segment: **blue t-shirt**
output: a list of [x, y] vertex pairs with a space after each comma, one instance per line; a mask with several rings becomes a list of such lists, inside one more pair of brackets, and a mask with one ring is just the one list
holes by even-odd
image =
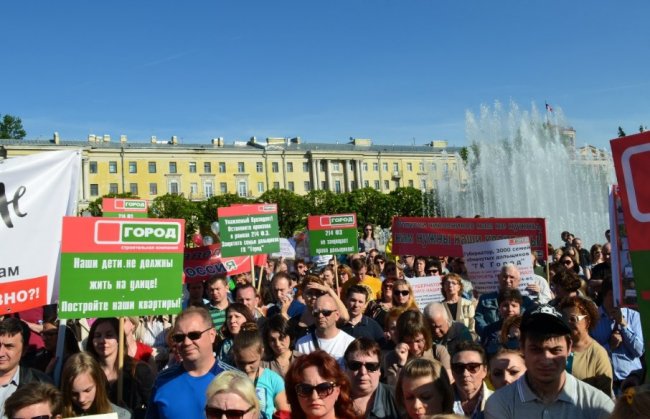
[[259, 379], [257, 380], [256, 391], [257, 396], [260, 402], [260, 417], [271, 418], [276, 409], [275, 406], [275, 399], [278, 394], [285, 391], [284, 380], [280, 375], [269, 369], [265, 368], [261, 369]]

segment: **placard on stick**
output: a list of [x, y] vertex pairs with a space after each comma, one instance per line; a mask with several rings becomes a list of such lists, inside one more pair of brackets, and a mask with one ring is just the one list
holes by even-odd
[[59, 317], [63, 319], [85, 317], [112, 317], [178, 313], [181, 309], [181, 301], [184, 235], [184, 220], [153, 219], [129, 220], [81, 217], [64, 217], [63, 222], [63, 239], [62, 243]]
[[148, 214], [148, 205], [146, 200], [142, 199], [105, 198], [103, 198], [102, 201], [103, 217], [126, 218], [147, 218]]
[[221, 243], [222, 243], [221, 252], [222, 256], [227, 257], [277, 252], [280, 251], [278, 221], [276, 204], [256, 204], [252, 205], [239, 205], [228, 207], [218, 208], [218, 213]]
[[356, 214], [353, 213], [349, 214], [325, 215], [309, 216], [308, 220], [310, 254], [313, 256], [351, 253], [358, 251], [357, 226], [357, 221]]

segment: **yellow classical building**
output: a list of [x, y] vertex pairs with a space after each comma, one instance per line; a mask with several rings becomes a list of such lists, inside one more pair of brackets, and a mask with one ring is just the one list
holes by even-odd
[[255, 198], [272, 188], [283, 188], [302, 195], [314, 190], [328, 190], [338, 193], [348, 192], [359, 188], [370, 187], [385, 193], [400, 187], [409, 186], [429, 191], [435, 188], [438, 180], [447, 177], [456, 177], [462, 181], [465, 176], [457, 148], [448, 147], [446, 141], [433, 141], [425, 145], [378, 145], [367, 139], [353, 138], [342, 144], [304, 142], [299, 138], [267, 138], [263, 142], [254, 137], [247, 141], [225, 142], [223, 138], [216, 138], [206, 144], [181, 144], [176, 137], [162, 141], [152, 136], [149, 142], [130, 142], [124, 134], [116, 141], [107, 135], [101, 136], [89, 135], [87, 141], [62, 141], [56, 133], [50, 141], [0, 140], [0, 158], [9, 158], [51, 150], [78, 149], [82, 154], [82, 183], [80, 187], [80, 206], [106, 194], [128, 192], [145, 199], [152, 199], [168, 193], [181, 194], [192, 200], [201, 200], [217, 194], [233, 193], [248, 198]]

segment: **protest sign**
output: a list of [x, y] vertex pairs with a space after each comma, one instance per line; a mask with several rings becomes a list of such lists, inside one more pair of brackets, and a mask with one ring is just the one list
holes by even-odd
[[313, 256], [322, 255], [343, 254], [347, 253], [358, 252], [357, 225], [356, 214], [350, 214], [324, 215], [308, 216], [309, 241], [310, 253]]
[[280, 250], [277, 252], [273, 252], [269, 257], [275, 258], [294, 259], [296, 258], [296, 250], [289, 239], [285, 238], [279, 238]]
[[131, 218], [147, 218], [148, 214], [147, 209], [148, 205], [146, 200], [142, 199], [105, 198], [104, 198], [102, 200], [103, 217]]
[[24, 157], [16, 157], [0, 161], [0, 241], [2, 245], [2, 255], [0, 261], [0, 310], [4, 315], [38, 307], [55, 302], [58, 296], [58, 276], [57, 263], [59, 258], [62, 216], [75, 214], [77, 210], [77, 196], [80, 175], [81, 159], [79, 151], [59, 151], [55, 152], [45, 152]]
[[81, 217], [64, 217], [63, 222], [63, 235], [61, 261], [61, 280], [59, 308], [59, 318], [100, 317], [113, 317], [179, 313], [181, 309], [182, 277], [184, 238], [184, 220], [154, 219], [131, 220]]
[[408, 282], [410, 283], [413, 290], [415, 302], [420, 310], [423, 310], [426, 305], [432, 302], [441, 302], [445, 299], [442, 293], [441, 276], [430, 276], [428, 277], [418, 277], [408, 278]]
[[620, 306], [637, 307], [637, 302], [633, 268], [629, 250], [629, 241], [622, 208], [622, 203], [619, 191], [618, 185], [612, 185], [610, 189], [609, 200], [610, 221], [611, 251], [610, 261], [611, 265], [613, 295], [615, 306]]
[[222, 256], [227, 257], [276, 252], [280, 250], [278, 221], [276, 204], [254, 204], [252, 205], [240, 205], [218, 208]]
[[467, 274], [472, 283], [475, 290], [482, 294], [497, 291], [499, 287], [498, 277], [502, 268], [505, 264], [513, 264], [520, 271], [521, 279], [519, 288], [523, 295], [529, 295], [525, 288], [533, 281], [534, 274], [528, 237], [515, 238], [468, 244], [462, 246]]
[[[192, 248], [185, 248], [184, 255], [184, 266], [185, 282], [190, 283], [204, 281], [217, 274], [236, 275], [242, 273], [250, 272], [251, 269], [250, 256], [221, 257], [221, 243], [212, 245]], [[255, 266], [263, 266], [266, 261], [266, 255], [262, 254], [253, 256], [253, 262]]]
[[398, 255], [428, 255], [462, 257], [462, 246], [466, 244], [518, 237], [528, 237], [532, 249], [547, 259], [546, 227], [544, 218], [438, 218], [416, 217], [395, 217], [393, 221], [392, 236], [393, 241], [391, 253]]

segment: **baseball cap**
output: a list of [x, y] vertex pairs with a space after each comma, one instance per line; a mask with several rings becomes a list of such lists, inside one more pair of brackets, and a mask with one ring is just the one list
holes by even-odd
[[540, 305], [525, 312], [522, 318], [520, 329], [523, 334], [531, 332], [537, 335], [554, 335], [563, 336], [571, 333], [571, 329], [563, 317], [561, 313], [552, 306], [548, 305]]

